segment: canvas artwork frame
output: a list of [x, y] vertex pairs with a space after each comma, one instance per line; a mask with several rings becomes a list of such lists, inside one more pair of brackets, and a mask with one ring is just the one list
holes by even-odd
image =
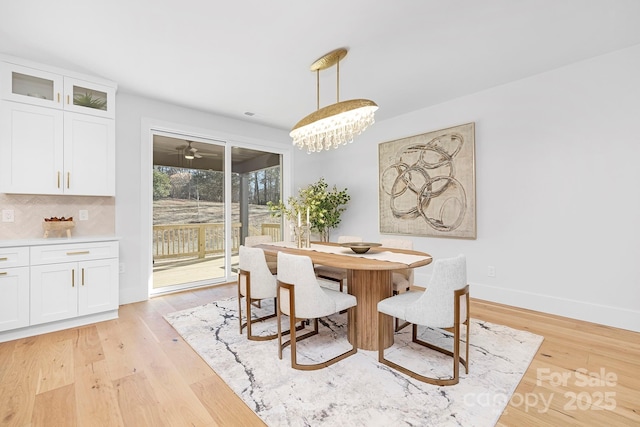
[[379, 219], [380, 233], [470, 239], [477, 239], [475, 175], [475, 123], [472, 122], [379, 144]]

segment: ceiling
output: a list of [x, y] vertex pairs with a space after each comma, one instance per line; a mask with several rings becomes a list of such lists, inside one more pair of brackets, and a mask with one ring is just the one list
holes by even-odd
[[[155, 134], [153, 138], [153, 164], [157, 165], [191, 169], [224, 171], [224, 145], [218, 145], [219, 141], [201, 141], [185, 139]], [[280, 165], [281, 161], [279, 154], [272, 153], [240, 147], [231, 146], [231, 166], [232, 172], [242, 174]], [[185, 152], [189, 147], [194, 149], [196, 154], [195, 158], [191, 160], [185, 159]]]
[[[308, 67], [323, 54], [342, 46], [350, 51], [340, 65], [340, 99], [365, 98], [375, 101], [380, 107], [375, 117], [378, 121], [640, 43], [640, 0], [379, 0], [326, 0], [313, 2], [298, 0], [240, 0], [234, 1], [176, 0], [22, 0], [0, 2], [0, 52], [107, 78], [118, 83], [120, 93], [136, 94], [241, 120], [288, 130], [299, 120], [316, 109], [316, 76]], [[320, 107], [336, 102], [336, 67], [320, 72]]]

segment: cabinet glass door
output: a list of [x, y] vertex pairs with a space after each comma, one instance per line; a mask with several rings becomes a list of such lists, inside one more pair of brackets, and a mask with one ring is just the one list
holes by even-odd
[[80, 80], [65, 77], [64, 86], [65, 84], [65, 109], [82, 113], [112, 118], [114, 117], [114, 98], [115, 92], [114, 88]]
[[82, 107], [91, 108], [98, 110], [107, 111], [108, 103], [108, 98], [106, 92], [75, 85], [73, 87], [73, 96], [72, 101], [73, 105]]
[[54, 84], [53, 80], [37, 77], [16, 72], [12, 72], [12, 93], [41, 99], [54, 100]]
[[3, 98], [20, 102], [50, 107], [62, 108], [62, 76], [44, 71], [21, 66], [9, 63], [2, 63], [2, 70], [3, 88]]

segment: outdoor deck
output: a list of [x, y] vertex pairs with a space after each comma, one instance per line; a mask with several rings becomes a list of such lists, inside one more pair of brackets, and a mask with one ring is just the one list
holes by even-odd
[[[153, 289], [190, 283], [219, 281], [225, 277], [224, 256], [224, 241], [223, 224], [205, 223], [207, 224], [167, 224], [154, 226], [154, 254], [153, 277]], [[241, 240], [240, 235], [241, 223], [234, 223], [232, 227], [232, 269], [238, 265], [238, 250]], [[262, 224], [261, 230], [263, 234], [268, 234], [278, 241], [280, 234], [280, 224]]]
[[[153, 287], [154, 289], [187, 283], [206, 281], [214, 281], [225, 277], [224, 264], [224, 259], [222, 256], [210, 257], [210, 258], [178, 260], [163, 260], [155, 262], [153, 270]], [[237, 255], [232, 255], [232, 267], [238, 263]]]

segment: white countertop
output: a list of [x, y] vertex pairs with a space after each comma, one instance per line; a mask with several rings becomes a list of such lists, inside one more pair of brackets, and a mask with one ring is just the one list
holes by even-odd
[[42, 238], [24, 239], [0, 240], [0, 248], [7, 247], [35, 246], [44, 245], [61, 244], [84, 243], [92, 242], [113, 241], [120, 240], [120, 236], [84, 236], [82, 237], [58, 238]]

